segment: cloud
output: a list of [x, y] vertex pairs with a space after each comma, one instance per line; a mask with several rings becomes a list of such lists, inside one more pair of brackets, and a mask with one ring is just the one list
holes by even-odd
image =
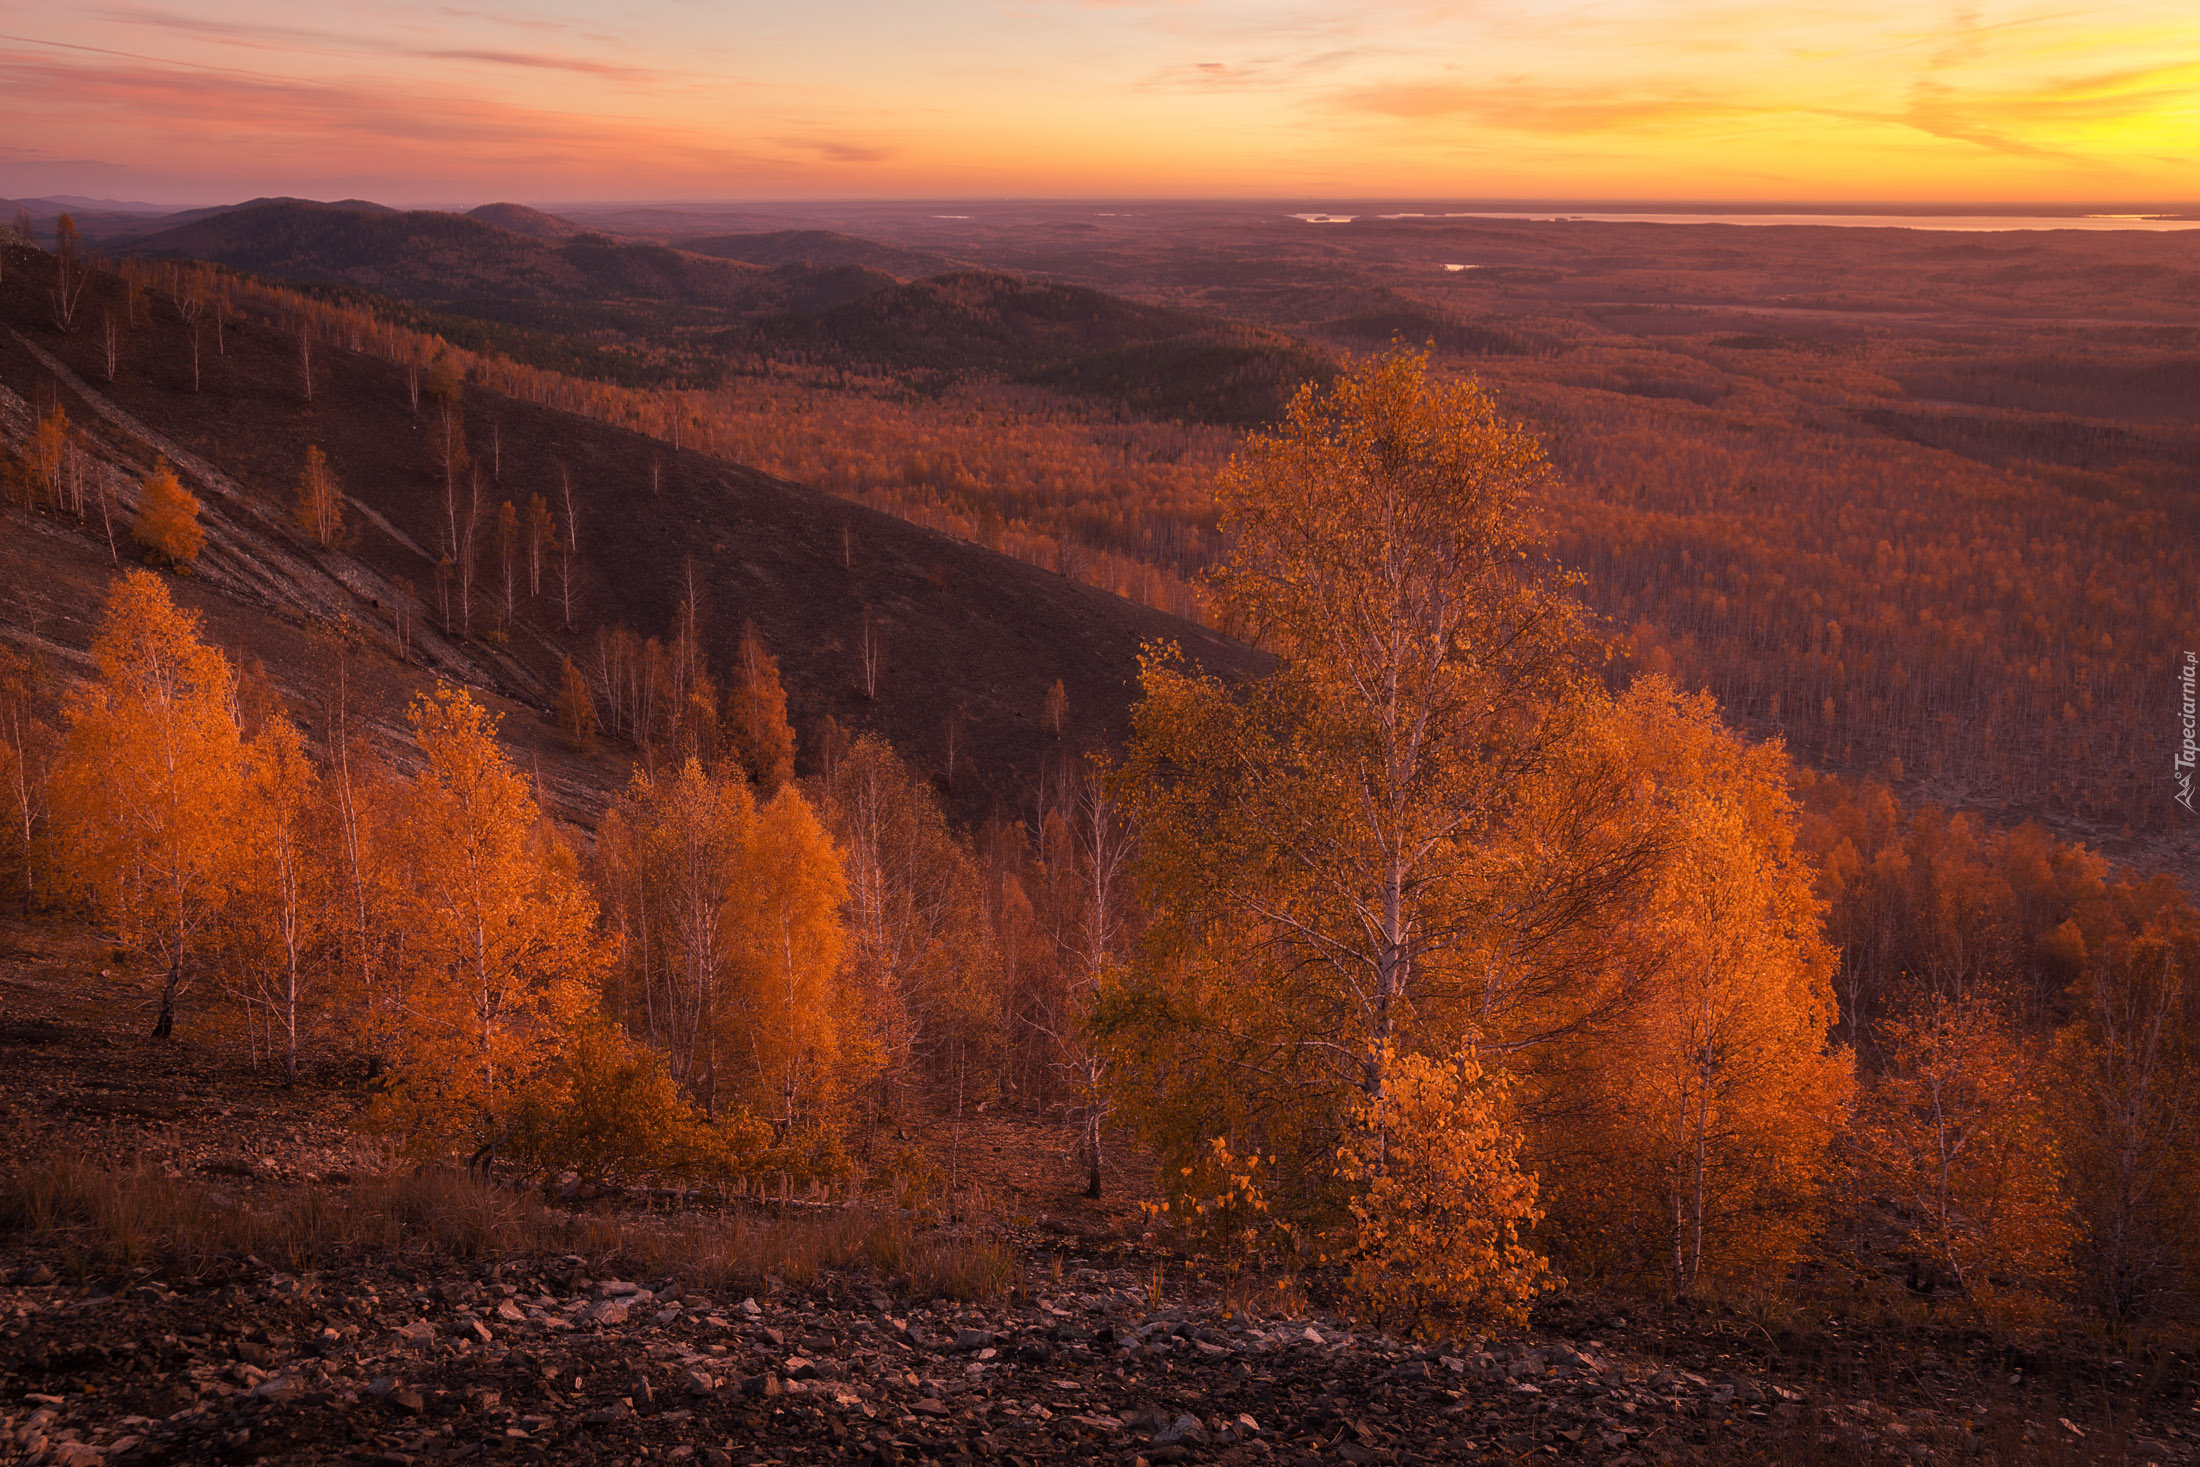
[[1512, 80], [1478, 84], [1445, 80], [1380, 84], [1334, 94], [1329, 101], [1343, 110], [1418, 122], [1460, 118], [1489, 128], [1532, 133], [1575, 134], [1671, 127], [1700, 121], [1725, 120], [1752, 115], [1761, 109], [1680, 89], [1671, 94], [1629, 94], [1613, 87], [1559, 86]]
[[566, 72], [638, 83], [660, 80], [664, 73], [648, 68], [554, 52], [507, 48], [432, 47], [400, 42], [381, 37], [310, 27], [234, 22], [137, 7], [109, 7], [97, 13], [113, 21], [256, 50], [372, 55], [467, 62], [524, 69]]
[[859, 165], [875, 164], [887, 161], [894, 156], [893, 151], [882, 146], [840, 139], [803, 136], [774, 138], [774, 145], [792, 152], [806, 153], [828, 163]]
[[636, 81], [650, 80], [662, 75], [649, 69], [557, 55], [499, 50], [471, 49], [422, 49], [407, 50], [401, 53], [428, 59], [457, 60], [531, 69], [561, 71]]
[[129, 62], [81, 63], [48, 56], [0, 53], [0, 95], [9, 96], [11, 109], [89, 131], [156, 120], [163, 151], [173, 156], [204, 150], [230, 160], [331, 172], [365, 163], [395, 172], [411, 166], [429, 177], [448, 176], [454, 167], [551, 166], [616, 175], [642, 159], [661, 172], [785, 171], [786, 159], [735, 145], [716, 133], [519, 106], [479, 97], [427, 95], [381, 86], [310, 82], [215, 70]]

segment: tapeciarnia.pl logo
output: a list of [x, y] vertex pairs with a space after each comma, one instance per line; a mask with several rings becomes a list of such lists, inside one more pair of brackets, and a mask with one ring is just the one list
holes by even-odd
[[2196, 762], [2200, 762], [2200, 742], [2196, 742], [2196, 729], [2200, 729], [2200, 714], [2196, 714], [2196, 704], [2200, 704], [2200, 659], [2190, 650], [2184, 652], [2180, 676], [2180, 704], [2181, 740], [2173, 768], [2178, 787], [2177, 801], [2190, 812], [2194, 811], [2194, 774]]

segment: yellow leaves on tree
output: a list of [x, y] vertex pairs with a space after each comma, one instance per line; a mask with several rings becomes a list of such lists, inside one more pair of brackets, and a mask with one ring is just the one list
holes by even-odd
[[200, 940], [221, 911], [240, 861], [238, 810], [243, 791], [241, 742], [232, 708], [233, 672], [225, 657], [199, 640], [197, 616], [176, 607], [158, 576], [135, 570], [114, 582], [92, 648], [95, 677], [67, 701], [64, 747], [54, 773], [52, 801], [65, 882], [83, 895], [119, 940], [155, 956], [166, 969], [154, 1034], [170, 1034], [177, 1000], [193, 978]]
[[1388, 1056], [1485, 1040], [1523, 1050], [1581, 1025], [1605, 978], [1585, 954], [1609, 909], [1632, 890], [1647, 858], [1608, 779], [1573, 752], [1596, 705], [1580, 609], [1528, 558], [1529, 496], [1544, 474], [1538, 448], [1473, 385], [1432, 381], [1423, 357], [1396, 355], [1358, 364], [1331, 389], [1302, 391], [1279, 430], [1250, 438], [1218, 490], [1235, 551], [1216, 583], [1231, 617], [1279, 649], [1279, 671], [1248, 687], [1198, 675], [1164, 653], [1147, 658], [1121, 785], [1141, 836], [1139, 876], [1158, 918], [1113, 1026], [1150, 1134], [1169, 1151], [1229, 1133], [1276, 1154], [1297, 1150], [1298, 1187], [1324, 1190], [1347, 1106], [1384, 1096]]
[[982, 882], [970, 856], [955, 839], [928, 787], [918, 781], [884, 740], [865, 733], [834, 763], [824, 785], [825, 814], [846, 863], [847, 911], [855, 996], [867, 1030], [876, 1040], [881, 1079], [897, 1096], [922, 1077], [963, 1082], [996, 1033], [997, 1004], [984, 919]]
[[494, 739], [495, 720], [468, 693], [447, 686], [417, 699], [409, 715], [423, 763], [402, 803], [406, 895], [393, 917], [407, 936], [402, 955], [405, 1013], [401, 1083], [389, 1098], [388, 1119], [421, 1147], [468, 1135], [485, 1146], [495, 1145], [516, 1093], [553, 1055], [568, 1024], [586, 1007], [599, 966], [594, 903], [578, 877], [572, 855], [543, 820], [528, 785]]
[[132, 526], [132, 536], [156, 562], [164, 563], [180, 571], [189, 569], [203, 548], [205, 533], [199, 522], [200, 501], [181, 485], [173, 470], [163, 462], [142, 482], [138, 510]]
[[50, 777], [59, 734], [44, 716], [48, 677], [39, 662], [0, 646], [0, 875], [19, 878], [10, 882], [28, 907], [38, 898], [40, 878], [38, 849], [46, 828], [50, 804]]
[[747, 1088], [753, 1106], [784, 1130], [807, 1116], [827, 1115], [852, 1085], [864, 1078], [859, 1031], [846, 1024], [847, 1008], [842, 976], [849, 946], [840, 913], [848, 891], [839, 851], [801, 794], [788, 786], [763, 806], [736, 873], [737, 949], [743, 978], [732, 1016], [747, 1053]]
[[1538, 1179], [1520, 1168], [1518, 1133], [1507, 1124], [1504, 1084], [1463, 1053], [1445, 1064], [1417, 1054], [1391, 1058], [1385, 1092], [1378, 1098], [1359, 1097], [1351, 1107], [1349, 1138], [1338, 1154], [1338, 1171], [1351, 1196], [1347, 1286], [1386, 1326], [1420, 1328], [1440, 1319], [1479, 1318], [1523, 1326], [1537, 1294], [1556, 1286], [1545, 1260], [1524, 1238], [1543, 1216], [1537, 1207]]
[[223, 924], [223, 946], [239, 990], [272, 1019], [287, 1077], [297, 1077], [301, 1017], [308, 1017], [325, 971], [324, 935], [338, 915], [332, 905], [331, 864], [320, 846], [321, 782], [294, 724], [275, 713], [245, 748], [242, 792], [238, 810], [240, 848], [249, 857], [241, 860]]
[[510, 1147], [518, 1160], [544, 1170], [572, 1169], [584, 1178], [601, 1178], [613, 1171], [679, 1171], [717, 1173], [727, 1170], [729, 1136], [746, 1151], [760, 1150], [766, 1137], [755, 1128], [713, 1129], [698, 1114], [668, 1070], [663, 1052], [633, 1039], [603, 1018], [591, 1016], [574, 1025], [556, 1062], [518, 1105], [510, 1130]]
[[827, 1120], [847, 1088], [862, 1079], [861, 1008], [845, 990], [846, 938], [839, 911], [847, 893], [839, 854], [798, 791], [788, 786], [759, 809], [744, 780], [711, 775], [692, 757], [675, 773], [653, 779], [641, 772], [603, 825], [596, 865], [607, 917], [619, 942], [614, 1006], [667, 1053], [673, 1075], [712, 1112], [766, 1117], [784, 1132]]
[[1585, 1268], [1662, 1282], [1676, 1293], [1780, 1281], [1820, 1222], [1833, 1142], [1846, 1119], [1854, 1076], [1848, 1054], [1831, 1050], [1833, 952], [1822, 936], [1812, 870], [1794, 849], [1795, 816], [1782, 749], [1748, 742], [1725, 728], [1709, 695], [1685, 697], [1656, 677], [1641, 680], [1612, 710], [1606, 725], [1644, 820], [1663, 850], [1652, 885], [1625, 929], [1634, 962], [1652, 961], [1657, 981], [1640, 987], [1622, 1013], [1534, 1068], [1539, 1110], [1549, 1115], [1543, 1148], [1551, 1154], [1553, 1237]]
[[795, 737], [788, 720], [779, 666], [752, 622], [745, 625], [733, 671], [733, 686], [726, 700], [723, 719], [730, 750], [762, 793], [771, 794], [794, 777]]
[[1916, 1016], [1885, 1025], [1886, 1064], [1862, 1116], [1862, 1148], [1876, 1186], [1891, 1194], [1914, 1247], [1912, 1287], [1927, 1291], [1943, 1288], [1998, 1316], [2030, 1316], [2066, 1282], [2073, 1227], [2060, 1189], [2062, 1167], [2044, 1098], [2028, 1081], [2032, 1057], [2007, 1031], [1991, 995], [1977, 989], [1967, 995], [1934, 999]]
[[2151, 1318], [2190, 1317], [2200, 1297], [2200, 918], [2167, 875], [2118, 887], [2124, 930], [2097, 935], [2093, 953], [2075, 932], [2057, 933], [2077, 975], [2070, 986], [2070, 1019], [2056, 1036], [2050, 1112], [2057, 1124], [2069, 1191], [2084, 1235], [2078, 1258], [2082, 1283], [2103, 1315], [2120, 1327]]
[[564, 659], [557, 701], [557, 710], [560, 729], [575, 752], [586, 755], [594, 752], [599, 726], [594, 700], [585, 677], [571, 658]]
[[596, 866], [603, 908], [618, 942], [617, 1010], [666, 1053], [674, 1076], [713, 1112], [719, 1107], [722, 1050], [732, 1039], [731, 1005], [737, 985], [735, 929], [740, 917], [739, 867], [755, 832], [755, 804], [744, 781], [714, 777], [691, 757], [675, 773], [654, 778], [638, 769], [626, 794], [613, 808], [599, 834]]
[[297, 486], [293, 508], [293, 519], [299, 530], [318, 546], [327, 549], [336, 543], [342, 532], [344, 498], [342, 489], [322, 450], [316, 446], [309, 446], [305, 464]]

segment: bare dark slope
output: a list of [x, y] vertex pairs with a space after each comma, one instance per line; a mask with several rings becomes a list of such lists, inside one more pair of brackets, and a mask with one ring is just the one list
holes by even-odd
[[[883, 732], [923, 770], [941, 772], [949, 717], [961, 716], [964, 768], [953, 795], [966, 816], [1016, 794], [1060, 745], [1039, 721], [1048, 686], [1063, 681], [1075, 722], [1070, 745], [1120, 736], [1141, 642], [1167, 637], [1219, 669], [1248, 667], [1248, 651], [1191, 625], [1001, 556], [815, 492], [597, 423], [468, 388], [464, 409], [472, 453], [485, 474], [485, 510], [538, 493], [557, 502], [561, 467], [570, 471], [579, 508], [583, 565], [575, 631], [562, 631], [548, 575], [540, 597], [522, 599], [507, 647], [460, 635], [432, 653], [451, 669], [545, 712], [563, 656], [589, 660], [595, 631], [623, 622], [648, 635], [667, 632], [691, 561], [702, 589], [712, 665], [727, 666], [743, 621], [753, 619], [782, 659], [797, 731], [809, 745], [824, 717]], [[401, 376], [387, 363], [331, 350], [318, 359], [313, 402], [302, 398], [296, 338], [256, 321], [232, 330], [226, 356], [206, 355], [202, 390], [192, 393], [187, 331], [164, 304], [128, 341], [115, 384], [106, 386], [91, 333], [61, 336], [43, 326], [44, 271], [12, 262], [0, 292], [0, 383], [32, 402], [53, 395], [142, 463], [159, 443], [187, 454], [236, 487], [223, 493], [186, 468], [217, 526], [203, 582], [263, 620], [318, 621], [342, 598], [357, 619], [387, 634], [389, 577], [409, 579], [431, 611], [444, 506], [428, 460], [429, 404], [415, 417]], [[309, 443], [323, 448], [354, 502], [351, 537], [339, 553], [314, 552], [289, 533], [283, 512]], [[75, 618], [64, 641], [82, 642], [106, 555], [70, 526], [68, 555], [38, 556], [81, 566], [48, 619]], [[500, 579], [494, 529], [485, 532], [475, 629], [493, 626]], [[862, 695], [856, 648], [868, 611], [885, 644], [876, 699]], [[245, 562], [278, 554], [298, 569], [262, 576]], [[601, 787], [624, 780], [624, 757], [600, 760]], [[39, 352], [73, 373], [74, 386], [38, 359]]]

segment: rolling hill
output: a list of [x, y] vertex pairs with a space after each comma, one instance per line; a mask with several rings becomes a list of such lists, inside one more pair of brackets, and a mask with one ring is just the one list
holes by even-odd
[[[1004, 380], [1100, 399], [1138, 416], [1233, 424], [1266, 421], [1298, 382], [1328, 371], [1327, 357], [1282, 333], [1180, 308], [1139, 304], [1099, 290], [957, 267], [945, 256], [826, 231], [790, 230], [690, 238], [680, 247], [612, 238], [518, 205], [496, 204], [459, 214], [269, 200], [209, 215], [129, 241], [122, 252], [139, 257], [204, 260], [281, 281], [346, 288], [406, 303], [420, 328], [552, 368], [635, 381], [654, 375], [698, 386], [766, 362], [899, 377], [923, 391], [951, 381]], [[498, 334], [471, 322], [517, 329]]]
[[960, 271], [865, 294], [819, 311], [778, 313], [755, 320], [723, 339], [771, 357], [949, 378], [992, 377], [1112, 400], [1141, 415], [1225, 424], [1270, 420], [1299, 382], [1329, 370], [1329, 359], [1280, 333], [1167, 307], [1144, 305], [1086, 287], [1039, 281], [1001, 272]]
[[[625, 780], [630, 751], [615, 749], [585, 761], [562, 752], [544, 721], [564, 658], [589, 663], [598, 634], [623, 623], [644, 636], [665, 634], [693, 573], [710, 665], [725, 668], [745, 622], [754, 621], [782, 661], [794, 725], [808, 748], [825, 719], [885, 734], [917, 767], [944, 777], [951, 719], [963, 772], [949, 793], [958, 813], [974, 819], [1018, 792], [1049, 759], [1121, 733], [1140, 644], [1169, 638], [1220, 669], [1252, 666], [1252, 653], [1196, 626], [856, 505], [602, 424], [468, 387], [462, 414], [487, 513], [538, 494], [557, 504], [570, 475], [581, 547], [575, 626], [568, 632], [552, 596], [521, 594], [508, 641], [436, 630], [436, 550], [448, 510], [428, 456], [433, 404], [415, 413], [400, 372], [380, 360], [332, 349], [319, 356], [312, 401], [303, 395], [296, 338], [263, 321], [232, 326], [224, 354], [203, 353], [200, 391], [191, 391], [189, 331], [165, 306], [132, 333], [111, 386], [91, 332], [60, 335], [44, 324], [45, 262], [19, 252], [0, 284], [0, 384], [12, 442], [44, 404], [58, 402], [89, 435], [120, 515], [134, 502], [134, 479], [166, 456], [205, 503], [210, 544], [185, 591], [225, 644], [265, 663], [278, 684], [302, 700], [318, 693], [321, 651], [300, 631], [349, 618], [367, 632], [366, 672], [388, 727], [407, 692], [440, 675], [485, 688], [519, 713], [507, 726], [569, 810], [584, 816]], [[45, 641], [59, 659], [80, 659], [103, 585], [116, 569], [98, 520], [7, 510], [13, 531], [0, 540], [0, 614], [12, 639]], [[332, 552], [303, 543], [286, 509], [309, 444], [323, 449], [348, 494], [350, 535]], [[392, 622], [404, 579], [418, 607], [412, 660], [397, 660]], [[868, 622], [885, 648], [875, 698], [858, 686], [857, 645]], [[1041, 706], [1056, 679], [1066, 687], [1074, 726], [1062, 741], [1041, 724]], [[483, 579], [495, 580], [492, 530]]]
[[963, 267], [951, 257], [930, 251], [892, 245], [829, 230], [790, 229], [749, 233], [704, 235], [676, 240], [677, 247], [692, 253], [768, 266], [795, 264], [860, 266], [908, 279], [946, 273]]

